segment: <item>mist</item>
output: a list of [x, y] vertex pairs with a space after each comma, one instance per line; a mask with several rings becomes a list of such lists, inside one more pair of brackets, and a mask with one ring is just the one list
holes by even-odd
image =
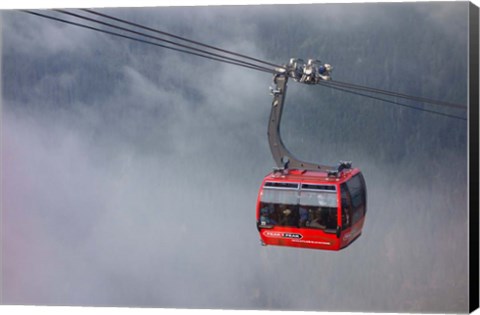
[[[268, 88], [272, 81], [271, 75], [114, 38], [15, 11], [2, 11], [2, 156], [3, 304], [109, 306], [389, 312], [467, 312], [468, 304], [467, 123], [318, 87], [302, 86], [290, 81], [281, 133], [288, 148], [302, 159], [329, 165], [347, 159], [362, 170], [367, 183], [368, 209], [362, 237], [340, 252], [261, 246], [255, 224], [255, 205], [260, 182], [273, 166], [266, 135], [271, 99]], [[468, 3], [340, 4], [282, 6], [106, 9], [102, 12], [244, 54], [284, 64], [291, 58], [318, 58], [333, 65], [335, 79], [409, 94], [467, 104]]]

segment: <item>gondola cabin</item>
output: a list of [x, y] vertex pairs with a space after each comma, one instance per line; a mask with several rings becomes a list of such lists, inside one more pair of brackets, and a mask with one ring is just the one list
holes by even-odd
[[337, 251], [347, 246], [358, 238], [361, 234], [366, 212], [366, 190], [364, 178], [357, 168], [344, 170], [334, 176], [326, 172], [298, 170], [290, 170], [286, 172], [273, 172], [264, 178], [258, 195], [256, 212], [257, 226], [261, 239], [262, 245], [273, 245], [298, 247]]

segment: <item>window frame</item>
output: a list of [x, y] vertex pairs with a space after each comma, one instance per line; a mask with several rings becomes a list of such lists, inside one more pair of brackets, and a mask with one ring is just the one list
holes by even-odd
[[[339, 226], [337, 220], [339, 212], [338, 198], [339, 190], [338, 185], [320, 185], [308, 183], [280, 182], [266, 182], [263, 187], [263, 192], [260, 198], [260, 211], [266, 207], [274, 209], [266, 215], [269, 220], [273, 220], [276, 224], [260, 224], [260, 227], [284, 227], [304, 229], [316, 230], [331, 234], [335, 233], [332, 228], [327, 226], [327, 222], [325, 222], [325, 227], [321, 227], [305, 225], [300, 224], [300, 207], [308, 210], [309, 223], [314, 220], [309, 217], [314, 216], [317, 220], [317, 214], [310, 211], [317, 209], [321, 211], [335, 211], [335, 227]], [[291, 200], [295, 199], [295, 204], [287, 203], [278, 203], [283, 198], [264, 198], [266, 190], [272, 193], [276, 191], [280, 193], [284, 192], [288, 194], [295, 194], [296, 198], [291, 195], [286, 198]], [[301, 204], [302, 198], [302, 193], [322, 195], [326, 204], [320, 204], [321, 197], [318, 204]], [[291, 212], [290, 216], [294, 217], [297, 221], [297, 225], [284, 225], [280, 224], [283, 218], [281, 213], [284, 209], [282, 208], [289, 208]], [[265, 217], [265, 215], [260, 213], [258, 218]], [[333, 195], [330, 197], [324, 197], [327, 195]]]

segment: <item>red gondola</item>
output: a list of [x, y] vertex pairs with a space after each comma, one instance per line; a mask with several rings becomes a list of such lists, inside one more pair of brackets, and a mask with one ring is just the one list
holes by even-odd
[[328, 250], [339, 250], [349, 245], [361, 235], [367, 209], [366, 205], [367, 201], [365, 179], [358, 168], [351, 169], [351, 162], [341, 162], [338, 167], [326, 166], [300, 161], [293, 156], [285, 147], [281, 139], [279, 129], [286, 90], [288, 76], [292, 77], [298, 81], [311, 84], [329, 78], [329, 73], [324, 70], [332, 68], [327, 65], [316, 68], [312, 61], [302, 67], [297, 60], [291, 60], [286, 71], [276, 74], [274, 78], [275, 88], [272, 88], [273, 100], [268, 130], [269, 144], [278, 168], [264, 178], [258, 196], [256, 214], [257, 227], [260, 235], [262, 245], [274, 245], [309, 248]]
[[366, 211], [366, 192], [364, 179], [359, 169], [346, 169], [336, 176], [329, 176], [327, 172], [307, 171], [273, 172], [263, 179], [257, 201], [257, 226], [260, 233], [262, 244], [312, 248], [330, 250], [340, 250], [348, 245], [361, 235]]

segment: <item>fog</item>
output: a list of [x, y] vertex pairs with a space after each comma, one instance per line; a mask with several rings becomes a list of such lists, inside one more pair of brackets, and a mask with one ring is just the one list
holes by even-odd
[[[64, 305], [401, 312], [467, 312], [468, 306], [467, 123], [318, 87], [302, 86], [290, 81], [282, 129], [286, 147], [305, 160], [328, 164], [348, 159], [365, 174], [368, 192], [368, 211], [362, 237], [340, 252], [261, 246], [255, 224], [255, 204], [261, 179], [275, 166], [269, 150], [266, 132], [271, 99], [269, 92], [271, 75], [115, 38], [14, 11], [2, 11], [2, 214], [3, 304]], [[467, 104], [467, 3], [421, 3], [417, 4], [360, 4], [185, 8], [110, 9], [103, 12], [262, 59], [284, 64], [290, 57], [319, 58], [334, 65], [334, 79], [411, 94]], [[463, 112], [442, 110], [459, 116]]]

